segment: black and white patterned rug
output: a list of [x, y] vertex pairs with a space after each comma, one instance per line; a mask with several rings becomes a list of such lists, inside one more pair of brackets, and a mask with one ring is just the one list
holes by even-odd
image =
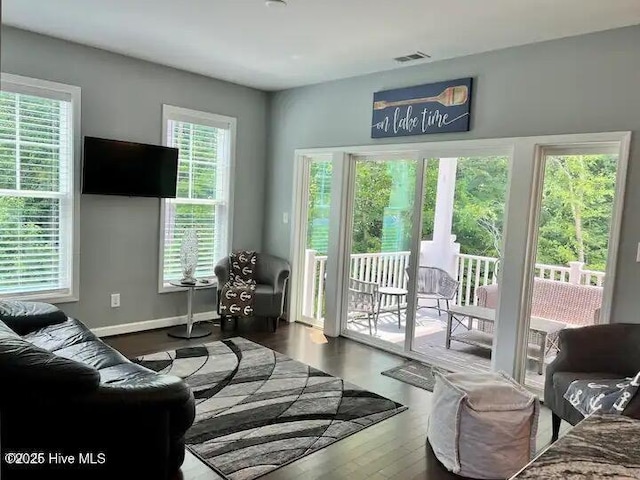
[[234, 338], [202, 345], [139, 357], [138, 362], [153, 370], [182, 377], [193, 390], [196, 401], [196, 419], [186, 436], [186, 442], [191, 451], [219, 473], [232, 480], [252, 480], [407, 409], [399, 403], [365, 390], [243, 338]]

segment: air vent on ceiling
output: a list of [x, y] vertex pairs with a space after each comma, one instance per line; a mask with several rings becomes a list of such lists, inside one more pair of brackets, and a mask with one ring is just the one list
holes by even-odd
[[394, 58], [395, 62], [403, 63], [415, 61], [427, 58], [432, 58], [427, 54], [419, 51], [415, 51], [417, 52], [411, 54]]

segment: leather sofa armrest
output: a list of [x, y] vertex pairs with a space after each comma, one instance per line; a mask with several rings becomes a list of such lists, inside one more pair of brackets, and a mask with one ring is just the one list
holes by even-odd
[[149, 371], [147, 373], [141, 372], [123, 381], [111, 384], [107, 383], [101, 384], [98, 389], [99, 395], [92, 400], [97, 404], [116, 405], [121, 408], [126, 405], [137, 406], [144, 406], [181, 405], [187, 402], [193, 402], [193, 394], [191, 390], [182, 379], [173, 375], [159, 374]]
[[0, 320], [8, 326], [13, 331], [22, 336], [44, 327], [51, 325], [62, 323], [67, 320], [66, 314], [53, 305], [39, 302], [0, 301]]

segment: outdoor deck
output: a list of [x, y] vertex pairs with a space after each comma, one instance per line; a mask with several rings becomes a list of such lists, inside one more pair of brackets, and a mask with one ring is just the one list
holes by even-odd
[[[417, 311], [413, 351], [423, 355], [424, 361], [451, 371], [470, 371], [481, 372], [490, 371], [491, 354], [489, 350], [453, 341], [449, 350], [445, 348], [447, 313], [443, 310], [440, 316], [436, 310], [422, 308]], [[376, 253], [352, 254], [350, 262], [350, 278], [363, 282], [375, 283], [380, 287], [408, 288], [408, 278], [405, 272], [410, 262], [410, 251]], [[498, 258], [456, 253], [452, 260], [453, 267], [447, 271], [459, 282], [453, 303], [466, 306], [479, 305], [476, 293], [480, 287], [497, 283]], [[323, 323], [327, 256], [318, 255], [312, 250], [307, 250], [305, 260], [302, 310], [305, 317], [314, 318], [319, 325]], [[554, 281], [560, 284], [602, 286], [606, 273], [586, 269], [584, 263], [575, 261], [564, 265], [535, 264], [535, 278]], [[397, 345], [402, 349], [405, 341], [406, 311], [401, 311], [401, 327], [398, 328], [396, 308], [397, 297], [384, 295], [381, 306], [384, 312], [379, 315], [377, 338]], [[543, 390], [545, 377], [537, 373], [537, 365], [529, 359], [525, 384], [539, 393]], [[365, 336], [369, 335], [368, 319], [349, 320], [349, 329]], [[545, 363], [551, 362], [554, 357], [548, 356]]]
[[[426, 362], [444, 369], [452, 371], [461, 371], [484, 372], [490, 371], [491, 354], [489, 350], [476, 347], [453, 341], [449, 350], [445, 348], [447, 316], [445, 311], [439, 316], [437, 310], [429, 308], [422, 308], [417, 311], [415, 334], [413, 350], [425, 356]], [[375, 337], [391, 343], [403, 345], [405, 337], [406, 317], [406, 310], [401, 310], [401, 329], [398, 328], [397, 312], [384, 312], [379, 315], [377, 336], [374, 331]], [[529, 361], [526, 377], [526, 385], [539, 393], [543, 392], [545, 376], [537, 374], [537, 365], [533, 362]], [[349, 329], [368, 336], [369, 332], [366, 318], [349, 321]], [[547, 362], [553, 361], [553, 357], [547, 357]]]

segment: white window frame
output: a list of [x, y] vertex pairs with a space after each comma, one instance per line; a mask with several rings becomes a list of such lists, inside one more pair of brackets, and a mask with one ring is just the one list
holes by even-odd
[[[198, 124], [218, 128], [229, 129], [229, 156], [228, 189], [226, 228], [226, 243], [225, 250], [229, 252], [232, 244], [233, 226], [233, 209], [234, 189], [236, 140], [237, 118], [163, 104], [162, 109], [162, 144], [168, 147], [168, 122], [172, 120]], [[181, 287], [176, 287], [164, 282], [164, 255], [165, 235], [166, 199], [161, 199], [160, 218], [160, 233], [158, 273], [158, 293], [166, 293], [187, 290]], [[211, 276], [210, 280], [215, 280], [215, 276]]]
[[70, 101], [71, 105], [72, 145], [72, 154], [69, 158], [68, 170], [67, 193], [57, 197], [67, 204], [69, 216], [66, 223], [61, 224], [61, 237], [70, 237], [65, 254], [70, 276], [70, 287], [64, 294], [58, 290], [52, 291], [29, 292], [24, 294], [13, 294], [0, 295], [0, 299], [39, 301], [45, 301], [51, 303], [62, 303], [79, 301], [79, 281], [80, 237], [79, 232], [80, 194], [79, 171], [81, 163], [81, 87], [5, 73], [0, 73], [0, 90], [21, 94], [32, 95], [52, 99]]

